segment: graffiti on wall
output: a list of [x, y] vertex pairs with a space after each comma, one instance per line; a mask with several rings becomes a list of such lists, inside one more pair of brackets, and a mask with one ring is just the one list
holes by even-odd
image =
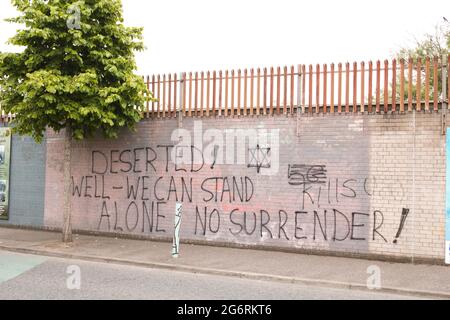
[[270, 154], [271, 148], [261, 148], [259, 144], [255, 147], [257, 148], [249, 149], [250, 158], [248, 166], [248, 168], [256, 168], [258, 174], [260, 173], [262, 168], [266, 169], [270, 169], [271, 167], [270, 158]]
[[[169, 223], [175, 202], [183, 202], [186, 219], [193, 221], [192, 236], [205, 237], [219, 235], [237, 238], [267, 239], [285, 241], [315, 241], [341, 243], [348, 241], [362, 242], [377, 241], [388, 243], [391, 236], [384, 233], [384, 213], [379, 210], [356, 210], [360, 202], [369, 201], [376, 186], [373, 178], [333, 177], [325, 164], [287, 164], [287, 174], [278, 181], [278, 187], [265, 185], [258, 177], [262, 169], [270, 167], [270, 148], [249, 149], [246, 176], [223, 176], [219, 174], [220, 166], [205, 164], [203, 152], [193, 146], [186, 146], [176, 151], [182, 150], [188, 162], [170, 158], [175, 145], [161, 145], [154, 147], [146, 147], [118, 150], [93, 150], [91, 154], [90, 173], [84, 176], [72, 177], [72, 194], [75, 199], [88, 199], [96, 202], [97, 229], [102, 231], [153, 234], [169, 234]], [[283, 200], [283, 193], [296, 195], [285, 202], [272, 205], [270, 200], [265, 198], [269, 188]], [[398, 242], [410, 210], [404, 212], [394, 243]], [[221, 150], [215, 147], [214, 155]]]

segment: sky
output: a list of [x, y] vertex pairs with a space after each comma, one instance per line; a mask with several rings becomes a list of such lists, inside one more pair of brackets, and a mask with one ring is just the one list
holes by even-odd
[[[414, 38], [420, 38], [426, 33], [433, 32], [436, 24], [442, 22], [445, 15], [450, 21], [450, 1], [446, 0], [338, 0], [317, 0], [311, 1], [275, 0], [123, 0], [125, 25], [144, 27], [144, 40], [147, 50], [137, 54], [138, 73], [144, 75], [162, 73], [171, 73], [239, 68], [263, 67], [321, 63], [362, 61], [391, 58], [400, 47], [413, 45]], [[0, 51], [15, 50], [4, 44], [14, 33], [18, 26], [3, 22], [4, 18], [17, 15], [9, 0], [0, 0]]]

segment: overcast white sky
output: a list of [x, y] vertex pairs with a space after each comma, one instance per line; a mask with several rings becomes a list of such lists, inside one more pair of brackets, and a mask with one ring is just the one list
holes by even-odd
[[[450, 0], [338, 0], [316, 0], [312, 1], [274, 0], [123, 0], [126, 24], [132, 26], [143, 26], [145, 30], [145, 43], [148, 49], [137, 56], [140, 74], [145, 74], [268, 66], [287, 65], [303, 63], [327, 63], [389, 58], [400, 46], [411, 43], [414, 36], [419, 37], [427, 32], [433, 32], [435, 26], [445, 15], [450, 21]], [[15, 12], [9, 0], [0, 0], [0, 51], [12, 50], [3, 43], [14, 34], [16, 27], [3, 21], [4, 18], [14, 16]]]

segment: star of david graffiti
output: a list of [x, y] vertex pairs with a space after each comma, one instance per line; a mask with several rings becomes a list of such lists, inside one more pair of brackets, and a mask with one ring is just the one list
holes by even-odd
[[261, 169], [269, 169], [271, 168], [270, 155], [271, 148], [262, 148], [258, 144], [257, 147], [253, 149], [249, 149], [249, 161], [248, 168], [256, 168], [258, 175], [261, 171]]

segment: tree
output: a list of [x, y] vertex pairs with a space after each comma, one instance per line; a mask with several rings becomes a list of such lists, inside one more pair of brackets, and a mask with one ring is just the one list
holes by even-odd
[[[440, 58], [448, 56], [450, 45], [450, 23], [444, 18], [443, 22], [435, 26], [435, 30], [434, 34], [425, 34], [422, 40], [415, 39], [414, 46], [410, 47], [401, 48], [395, 56], [399, 62], [403, 59], [407, 66], [409, 58], [413, 58], [413, 63], [416, 63], [418, 59], [422, 59], [422, 64], [426, 58], [430, 58], [432, 62], [434, 57]], [[425, 96], [425, 65], [423, 63], [422, 70], [423, 74], [421, 78], [422, 82], [421, 91], [422, 100]], [[429, 90], [430, 99], [432, 99], [434, 94], [434, 78], [430, 76], [430, 83], [428, 85], [431, 90]], [[438, 84], [439, 96], [442, 92], [442, 84], [440, 80]], [[413, 96], [416, 96], [416, 86], [413, 86]], [[406, 78], [405, 85], [406, 87], [410, 84]], [[405, 92], [405, 99], [407, 99], [408, 92]], [[400, 78], [396, 80], [399, 87]], [[397, 87], [397, 95], [401, 91]], [[414, 83], [418, 79], [414, 78]]]
[[70, 153], [72, 139], [80, 140], [91, 136], [98, 131], [108, 138], [115, 138], [123, 127], [133, 129], [141, 117], [146, 95], [148, 99], [152, 98], [141, 78], [134, 74], [136, 67], [134, 52], [143, 50], [142, 29], [125, 27], [123, 23], [122, 4], [120, 0], [83, 0], [79, 1], [57, 0], [12, 0], [13, 4], [22, 15], [6, 20], [25, 26], [9, 40], [10, 44], [24, 47], [21, 53], [0, 53], [0, 102], [4, 110], [15, 115], [13, 122], [14, 131], [21, 135], [30, 135], [38, 142], [42, 141], [47, 127], [59, 132], [65, 128], [66, 134], [65, 159], [65, 201], [63, 235], [64, 241], [71, 241], [70, 206]]
[[425, 34], [424, 39], [420, 40], [415, 39], [415, 43], [413, 47], [405, 48], [400, 49], [396, 56], [399, 60], [403, 58], [403, 59], [407, 60], [411, 57], [415, 60], [419, 58], [423, 59], [427, 57], [441, 57], [444, 55], [448, 54], [450, 46], [450, 25], [445, 19], [444, 22], [436, 25], [434, 34]]

